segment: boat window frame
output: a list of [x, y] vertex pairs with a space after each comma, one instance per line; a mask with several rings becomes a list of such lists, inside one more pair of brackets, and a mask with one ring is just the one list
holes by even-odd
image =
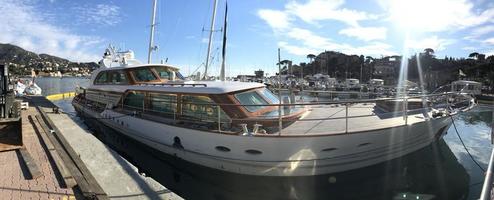
[[[205, 94], [183, 93], [174, 93], [154, 91], [144, 90], [135, 90], [131, 89], [126, 91], [125, 91], [117, 107], [125, 111], [129, 112], [138, 111], [138, 113], [148, 114], [152, 112], [157, 112], [150, 109], [151, 99], [150, 93], [153, 93], [169, 95], [174, 95], [176, 98], [176, 102], [175, 113], [171, 116], [157, 116], [166, 119], [172, 119], [178, 122], [182, 119], [188, 121], [193, 121], [194, 116], [189, 116], [189, 118], [183, 113], [184, 109], [183, 96], [198, 96], [207, 97], [211, 102], [211, 108], [215, 109], [216, 106], [221, 109], [220, 117], [222, 123], [231, 123], [232, 118], [225, 110], [220, 104], [215, 101], [215, 98], [210, 95]], [[126, 98], [133, 92], [140, 93], [144, 93], [143, 99], [142, 106], [137, 107], [129, 106], [125, 103]], [[205, 122], [210, 123], [214, 123], [218, 122], [217, 109], [213, 111], [211, 116], [207, 116], [209, 119], [196, 118], [198, 123], [203, 123]]]
[[[121, 105], [118, 106], [123, 108], [121, 109], [128, 110], [133, 110], [131, 111], [137, 110], [141, 111], [145, 109], [146, 107], [146, 105], [147, 91], [137, 90], [129, 90], [125, 92], [123, 97], [121, 101]], [[127, 106], [126, 101], [127, 98], [132, 92], [139, 93], [143, 93], [142, 102], [140, 107]]]
[[[207, 97], [210, 101], [211, 103], [203, 104], [199, 103], [194, 105], [201, 105], [205, 106], [208, 104], [212, 107], [213, 111], [211, 117], [212, 120], [209, 120], [211, 122], [217, 122], [218, 117], [217, 114], [217, 110], [214, 110], [215, 108], [219, 108], [221, 113], [220, 117], [222, 122], [227, 121], [231, 121], [231, 117], [225, 111], [222, 106], [217, 103], [210, 95], [204, 94], [184, 93], [180, 93], [179, 98], [179, 114], [178, 114], [181, 118], [185, 118], [188, 116], [183, 114], [185, 109], [184, 105], [186, 105], [187, 103], [184, 104], [184, 96], [203, 97]], [[201, 117], [201, 121], [205, 121], [207, 122], [208, 120], [202, 120], [202, 118]], [[190, 117], [194, 118], [194, 115]], [[206, 110], [206, 115], [208, 115], [207, 112]], [[193, 105], [195, 104], [190, 104]], [[209, 117], [211, 116], [206, 116]]]
[[[153, 91], [144, 91], [146, 95], [145, 96], [145, 104], [144, 109], [145, 107], [145, 112], [152, 112], [159, 113], [160, 117], [169, 118], [175, 118], [178, 113], [179, 113], [180, 95], [179, 93], [168, 93]], [[174, 100], [166, 102], [166, 103], [170, 103], [169, 107], [170, 106], [172, 111], [170, 112], [158, 111], [160, 110], [153, 109], [153, 95], [165, 95], [167, 96], [174, 97]]]
[[[259, 92], [263, 98], [268, 100], [271, 104], [279, 104], [281, 103], [281, 99], [278, 99], [278, 98], [272, 91], [265, 87], [263, 88], [258, 89]], [[273, 102], [271, 98], [269, 98], [266, 94], [265, 96], [263, 91], [265, 91], [266, 90], [278, 100], [277, 102]]]
[[[165, 81], [174, 81], [176, 78], [175, 71], [170, 68], [170, 67], [165, 66], [161, 66], [157, 65], [159, 66], [152, 66], [152, 70], [157, 74], [160, 80]], [[161, 77], [161, 75], [157, 69], [158, 68], [162, 68], [166, 69], [167, 73], [168, 71], [169, 77], [168, 79]]]
[[[104, 85], [108, 84], [108, 74], [107, 72], [109, 71], [103, 71], [99, 72], [94, 80], [93, 84], [96, 85]], [[101, 82], [99, 82], [99, 79], [104, 75], [106, 75], [106, 77], [105, 81]]]
[[[141, 83], [152, 83], [161, 82], [160, 76], [156, 74], [156, 73], [152, 67], [153, 66], [145, 66], [141, 67], [137, 67], [129, 69], [128, 68], [128, 72], [132, 78], [133, 82], [138, 84]], [[136, 77], [135, 70], [145, 69], [149, 70], [154, 77], [155, 78], [154, 80], [144, 81], [138, 80]]]
[[244, 105], [237, 97], [237, 95], [242, 94], [249, 93], [253, 92], [260, 96], [263, 101], [265, 101], [264, 105], [269, 104], [273, 104], [268, 102], [270, 102], [261, 92], [260, 94], [259, 88], [255, 88], [257, 89], [249, 90], [237, 93], [234, 93], [233, 96], [237, 102], [241, 105], [241, 107], [248, 111], [250, 113], [257, 113], [261, 112], [270, 108], [272, 106], [259, 106], [262, 108], [257, 109], [253, 111], [252, 111], [246, 107], [254, 107], [252, 106], [244, 106]]
[[[125, 70], [109, 70], [107, 71], [106, 71], [108, 75], [107, 80], [108, 85], [128, 85], [130, 82], [129, 77]], [[113, 82], [113, 78], [112, 73], [117, 73], [122, 74], [125, 78], [125, 82]]]

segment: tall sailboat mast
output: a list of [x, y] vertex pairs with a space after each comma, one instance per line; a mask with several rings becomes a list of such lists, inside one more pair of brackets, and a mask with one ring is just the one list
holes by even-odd
[[225, 4], [225, 14], [224, 18], [223, 35], [223, 39], [222, 56], [222, 63], [220, 71], [220, 79], [221, 81], [225, 81], [225, 69], [226, 51], [226, 46], [227, 22], [227, 17], [228, 7], [226, 2]]
[[157, 47], [153, 45], [154, 35], [155, 24], [156, 8], [157, 0], [153, 0], [153, 11], [151, 21], [150, 39], [149, 43], [148, 54], [148, 64], [151, 63], [152, 53], [152, 51], [156, 49]]
[[208, 47], [206, 60], [205, 65], [205, 69], [203, 77], [203, 79], [206, 79], [207, 77], [209, 62], [212, 45], [212, 41], [214, 29], [214, 26], [216, 14], [217, 0], [214, 0], [213, 5], [214, 3], [213, 9], [213, 13], [211, 22], [211, 26], [209, 32], [210, 32], [209, 35]]

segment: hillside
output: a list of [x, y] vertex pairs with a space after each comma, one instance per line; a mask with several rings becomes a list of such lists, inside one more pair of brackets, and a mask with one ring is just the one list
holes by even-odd
[[11, 72], [15, 75], [23, 75], [30, 74], [32, 69], [38, 72], [47, 73], [59, 71], [63, 74], [68, 73], [74, 74], [81, 73], [81, 74], [90, 72], [98, 67], [97, 63], [91, 62], [86, 63], [72, 62], [63, 58], [46, 54], [37, 54], [33, 52], [24, 49], [15, 45], [9, 44], [4, 44], [0, 43], [0, 61], [2, 62], [9, 63]]

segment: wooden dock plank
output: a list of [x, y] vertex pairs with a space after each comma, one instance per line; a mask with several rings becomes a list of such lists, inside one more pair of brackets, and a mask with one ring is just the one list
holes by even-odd
[[21, 148], [18, 150], [22, 156], [22, 158], [27, 167], [32, 179], [36, 179], [42, 176], [43, 174], [40, 169], [36, 163], [36, 162], [32, 157], [30, 153], [28, 152], [26, 148]]
[[50, 134], [48, 127], [44, 124], [38, 115], [36, 115], [36, 118], [39, 124], [43, 131], [40, 131], [40, 133], [42, 140], [45, 144], [49, 153], [53, 159], [58, 170], [62, 176], [64, 183], [65, 187], [71, 188], [77, 185], [76, 181], [64, 163], [59, 154], [56, 150], [53, 144], [47, 135], [48, 134]]
[[60, 131], [48, 117], [43, 108], [37, 107], [38, 110], [43, 120], [42, 120], [51, 130], [52, 134], [48, 134], [49, 138], [53, 143], [58, 152], [62, 152], [67, 155], [62, 156], [62, 159], [67, 161], [71, 160], [73, 162], [65, 162], [71, 164], [67, 166], [81, 188], [81, 190], [91, 198], [104, 199], [108, 199], [107, 195], [90, 172], [74, 150], [72, 148], [70, 145], [60, 133]]
[[91, 198], [95, 196], [95, 195], [91, 188], [82, 174], [79, 170], [79, 169], [73, 161], [72, 163], [72, 159], [65, 150], [62, 146], [57, 140], [53, 134], [47, 134], [47, 135], [49, 139], [52, 143], [55, 149], [59, 154], [62, 160], [65, 161], [66, 166], [69, 171], [76, 181], [81, 191], [85, 197]]

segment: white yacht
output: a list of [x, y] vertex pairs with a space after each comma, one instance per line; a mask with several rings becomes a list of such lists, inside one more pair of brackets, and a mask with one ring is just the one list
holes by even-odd
[[[278, 97], [265, 88], [264, 84], [256, 83], [217, 81], [185, 81], [176, 67], [163, 64], [140, 64], [133, 59], [132, 52], [117, 53], [107, 50], [98, 70], [94, 71], [89, 86], [83, 89], [74, 99], [72, 104], [82, 118], [114, 130], [162, 152], [195, 164], [234, 173], [261, 176], [307, 176], [339, 172], [368, 166], [394, 159], [420, 149], [441, 138], [452, 123], [450, 116], [469, 109], [476, 105], [471, 99], [459, 98], [453, 93], [445, 93], [440, 95], [416, 97], [421, 101], [414, 101], [412, 97], [403, 96], [398, 99], [389, 99], [343, 102], [327, 102], [288, 104], [281, 104]], [[435, 103], [441, 103], [442, 107], [436, 107]], [[466, 101], [461, 105], [456, 101]]]
[[[177, 68], [166, 64], [141, 64], [133, 56], [133, 51], [117, 52], [110, 46], [99, 63], [101, 68], [93, 72], [88, 88], [80, 89], [72, 103], [75, 109], [90, 126], [94, 126], [112, 129], [161, 152], [184, 160], [191, 163], [233, 173], [260, 176], [308, 176], [340, 172], [365, 167], [397, 158], [420, 149], [441, 138], [452, 123], [450, 116], [471, 108], [476, 105], [473, 100], [453, 93], [413, 98], [405, 95], [397, 99], [388, 99], [342, 102], [314, 102], [291, 104], [282, 104], [277, 96], [260, 83], [217, 81], [186, 81]], [[151, 52], [157, 47], [153, 45], [154, 19], [157, 4], [154, 0], [148, 63], [151, 61]], [[212, 31], [211, 31], [203, 78], [208, 77], [207, 69], [211, 46]], [[214, 30], [215, 7], [214, 5], [211, 30]], [[224, 61], [219, 76], [224, 80]]]

